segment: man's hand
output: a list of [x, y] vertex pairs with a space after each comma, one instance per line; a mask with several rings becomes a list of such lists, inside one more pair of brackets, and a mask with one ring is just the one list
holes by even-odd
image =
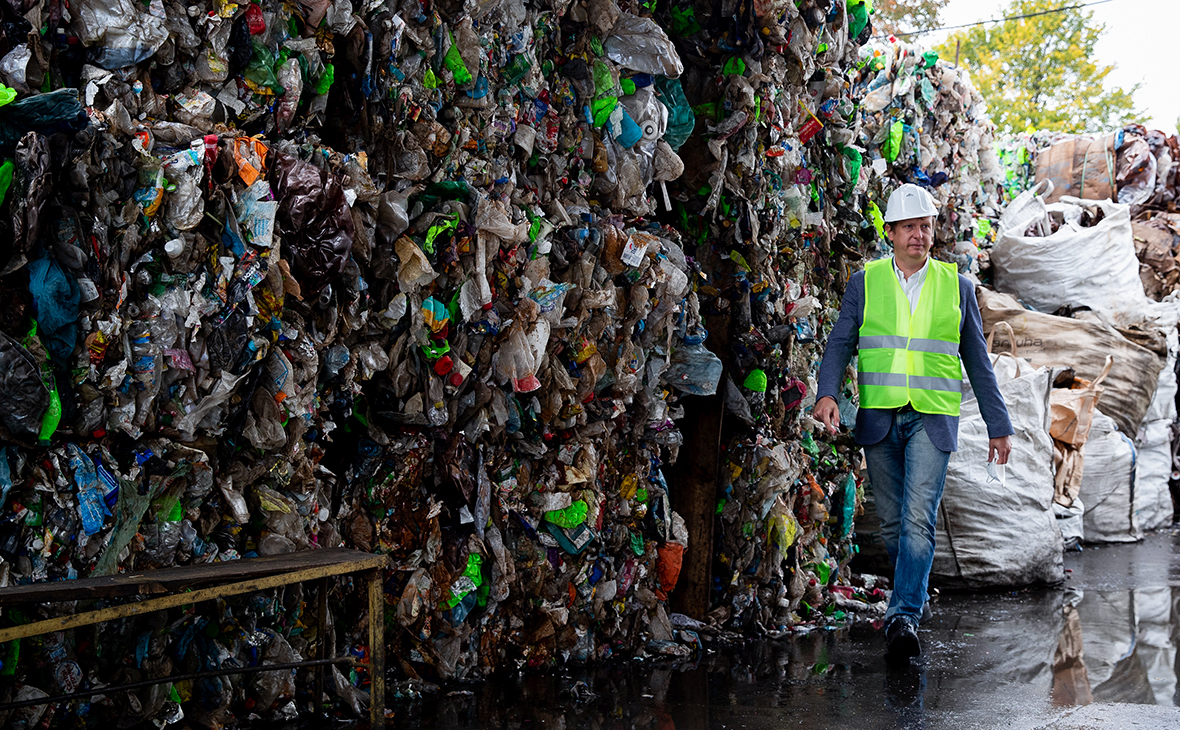
[[[1011, 442], [1009, 436], [1007, 436], [989, 439], [989, 452], [988, 459], [989, 463], [993, 461], [1001, 465], [1007, 464], [1011, 450]], [[818, 405], [816, 409], [818, 412]]]
[[837, 434], [840, 423], [840, 416], [837, 404], [835, 400], [828, 395], [818, 400], [813, 410], [813, 417], [817, 420], [824, 424], [830, 434]]

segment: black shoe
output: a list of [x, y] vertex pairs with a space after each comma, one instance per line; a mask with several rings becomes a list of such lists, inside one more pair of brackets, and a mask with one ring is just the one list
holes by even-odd
[[925, 624], [932, 619], [932, 613], [929, 601], [927, 601], [923, 606], [922, 614], [919, 620], [919, 624], [921, 625]]
[[917, 631], [917, 626], [911, 618], [903, 616], [895, 616], [886, 626], [886, 657], [891, 660], [906, 660], [920, 655], [921, 649]]

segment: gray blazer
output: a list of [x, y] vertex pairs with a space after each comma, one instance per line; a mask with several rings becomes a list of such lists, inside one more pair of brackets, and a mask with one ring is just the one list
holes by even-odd
[[[987, 351], [974, 286], [968, 279], [959, 275], [961, 316], [959, 354], [977, 399], [990, 439], [1014, 434], [1005, 403], [998, 388]], [[863, 322], [864, 274], [862, 270], [853, 275], [846, 288], [838, 320], [830, 334], [818, 377], [817, 399], [827, 396], [835, 399], [840, 390], [844, 372], [857, 348], [860, 328]], [[859, 408], [855, 430], [856, 442], [862, 445], [876, 444], [887, 436], [892, 425], [895, 410]], [[934, 446], [945, 453], [957, 450], [959, 417], [954, 416], [923, 414], [924, 427]]]

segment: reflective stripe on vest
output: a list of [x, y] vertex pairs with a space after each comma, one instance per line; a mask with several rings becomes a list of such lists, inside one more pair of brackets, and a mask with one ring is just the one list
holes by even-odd
[[962, 375], [959, 352], [961, 312], [958, 275], [955, 265], [931, 259], [916, 308], [911, 314], [909, 301], [896, 277], [891, 258], [868, 263], [865, 269], [865, 293], [862, 325], [859, 332], [858, 378], [861, 408], [896, 409], [910, 403], [917, 412], [958, 416], [961, 404]]

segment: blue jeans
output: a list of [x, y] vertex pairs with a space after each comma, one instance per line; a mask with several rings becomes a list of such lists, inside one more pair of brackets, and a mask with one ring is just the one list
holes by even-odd
[[897, 412], [888, 435], [879, 443], [864, 447], [870, 481], [881, 526], [882, 537], [895, 570], [893, 594], [886, 614], [886, 621], [900, 614], [918, 621], [927, 597], [928, 580], [934, 555], [937, 512], [944, 488], [949, 454], [934, 447], [925, 431], [921, 414], [913, 411]]

